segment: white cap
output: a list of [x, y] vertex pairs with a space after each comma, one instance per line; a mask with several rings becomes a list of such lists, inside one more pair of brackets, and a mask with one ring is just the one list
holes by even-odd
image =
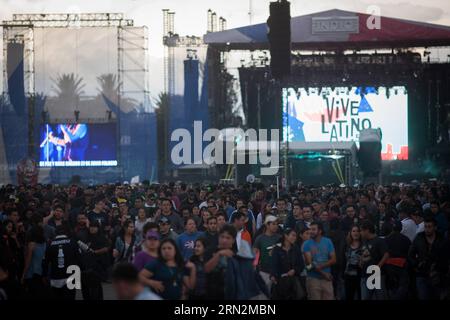
[[265, 221], [264, 223], [266, 224], [277, 221], [278, 219], [278, 218], [272, 215], [268, 215], [267, 217], [266, 215]]

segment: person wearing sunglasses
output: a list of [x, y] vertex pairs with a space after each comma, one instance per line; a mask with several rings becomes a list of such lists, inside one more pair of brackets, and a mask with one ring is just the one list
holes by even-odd
[[146, 264], [152, 262], [158, 258], [158, 251], [160, 243], [160, 237], [158, 233], [152, 230], [146, 233], [145, 240], [142, 245], [142, 250], [136, 254], [133, 261], [133, 265], [137, 268], [138, 272], [142, 270]]

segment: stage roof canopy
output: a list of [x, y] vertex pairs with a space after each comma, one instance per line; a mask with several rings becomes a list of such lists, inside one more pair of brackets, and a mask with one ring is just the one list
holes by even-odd
[[[291, 28], [292, 48], [306, 50], [361, 49], [442, 46], [450, 46], [450, 27], [446, 26], [401, 19], [380, 16], [380, 29], [370, 29], [375, 20], [368, 14], [333, 9], [326, 11], [291, 18]], [[267, 37], [267, 23], [262, 23], [223, 31], [209, 33], [204, 36], [205, 43], [211, 46], [227, 49], [239, 49], [243, 50], [260, 49], [268, 49], [269, 45]]]

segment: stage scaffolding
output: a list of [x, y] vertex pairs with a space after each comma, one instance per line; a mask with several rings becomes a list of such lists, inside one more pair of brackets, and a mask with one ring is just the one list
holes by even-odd
[[[94, 123], [117, 122], [118, 152], [119, 166], [113, 170], [119, 179], [131, 179], [130, 173], [147, 178], [154, 175], [154, 168], [146, 168], [144, 173], [139, 173], [141, 162], [134, 170], [129, 162], [124, 160], [134, 148], [133, 143], [141, 143], [143, 137], [147, 135], [147, 129], [136, 134], [131, 128], [145, 125], [154, 127], [154, 109], [150, 100], [148, 53], [148, 31], [146, 27], [135, 27], [133, 19], [128, 19], [121, 13], [49, 13], [44, 14], [14, 14], [12, 19], [0, 23], [3, 32], [3, 64], [2, 73], [3, 83], [2, 94], [3, 100], [11, 104], [8, 86], [8, 44], [17, 43], [24, 46], [23, 62], [25, 95], [27, 103], [25, 119], [28, 133], [28, 157], [34, 158], [36, 138], [39, 134], [39, 123], [69, 123], [73, 122]], [[63, 109], [55, 100], [54, 92], [48, 83], [53, 82], [59, 73], [58, 68], [65, 73], [72, 72], [76, 79], [85, 78], [89, 92], [80, 94], [79, 101], [74, 106], [63, 102]], [[102, 75], [110, 76], [112, 93], [103, 100], [98, 91], [99, 82]], [[83, 44], [102, 46], [89, 38], [89, 32], [93, 32], [92, 38], [99, 38], [105, 40], [105, 44], [97, 54], [92, 55], [88, 53], [93, 47], [83, 48]], [[61, 53], [50, 48], [59, 46], [70, 54], [62, 60], [73, 61], [66, 69], [57, 58]], [[10, 156], [18, 152], [9, 150], [8, 165], [12, 178], [17, 155]], [[3, 137], [4, 141], [0, 148], [6, 149], [19, 142]], [[151, 156], [145, 156], [145, 161], [152, 167]], [[95, 71], [88, 66], [102, 63]], [[86, 41], [78, 43], [79, 34]], [[82, 61], [78, 69], [78, 58]], [[55, 59], [57, 65], [53, 64], [51, 59]], [[101, 54], [108, 51], [107, 57]], [[63, 48], [69, 43], [69, 49]], [[152, 149], [145, 146], [146, 151]], [[138, 149], [143, 150], [144, 145]], [[77, 47], [70, 51], [73, 46]]]
[[[70, 14], [58, 14], [14, 14], [12, 20], [2, 22], [3, 32], [3, 93], [8, 92], [7, 83], [7, 43], [21, 43], [25, 45], [24, 60], [25, 84], [25, 92], [27, 96], [35, 94], [35, 74], [34, 57], [35, 45], [34, 28], [101, 28], [110, 27], [117, 28], [118, 59], [117, 64], [117, 68], [119, 88], [119, 96], [124, 96], [128, 94], [144, 93], [144, 95], [149, 95], [148, 77], [144, 76], [144, 83], [139, 83], [134, 80], [136, 73], [148, 73], [148, 37], [146, 27], [144, 32], [140, 32], [134, 28], [134, 22], [130, 19], [126, 19], [122, 13], [92, 13]], [[130, 53], [138, 50], [142, 51], [143, 59], [135, 59]], [[125, 81], [133, 82], [139, 90], [126, 88]]]

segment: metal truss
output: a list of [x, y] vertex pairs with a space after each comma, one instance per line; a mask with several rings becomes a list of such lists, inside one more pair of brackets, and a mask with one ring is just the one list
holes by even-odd
[[13, 20], [1, 22], [3, 27], [59, 27], [63, 28], [72, 27], [129, 27], [134, 25], [133, 19], [125, 19], [123, 14], [119, 13], [78, 13], [60, 14], [55, 13], [55, 14], [13, 14]]

